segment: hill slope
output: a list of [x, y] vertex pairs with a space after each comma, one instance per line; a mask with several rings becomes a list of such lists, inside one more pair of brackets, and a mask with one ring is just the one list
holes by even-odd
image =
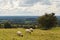
[[[31, 33], [33, 34], [29, 34], [24, 31], [26, 30], [22, 28], [19, 28], [15, 29], [0, 29], [0, 40], [60, 40], [60, 28], [55, 29], [57, 28], [50, 30], [46, 30], [34, 29], [35, 30]], [[16, 33], [18, 30], [22, 32], [24, 36], [23, 37], [19, 37]], [[58, 30], [57, 31], [57, 29], [58, 29]]]

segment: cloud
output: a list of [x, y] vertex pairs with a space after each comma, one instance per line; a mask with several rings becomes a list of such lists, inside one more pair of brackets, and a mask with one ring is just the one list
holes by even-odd
[[25, 15], [32, 16], [39, 16], [44, 14], [45, 13], [49, 13], [53, 12], [57, 14], [55, 15], [60, 15], [59, 13], [60, 13], [59, 9], [60, 11], [60, 0], [0, 0], [0, 17], [1, 15], [5, 16], [3, 15], [7, 16], [5, 15], [10, 16], [15, 16], [13, 15], [17, 16], [21, 15], [20, 16], [22, 15], [25, 16], [23, 15], [27, 16]]

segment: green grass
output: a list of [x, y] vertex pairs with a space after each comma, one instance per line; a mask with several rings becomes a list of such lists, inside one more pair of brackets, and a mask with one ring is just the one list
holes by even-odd
[[[34, 29], [35, 30], [31, 33], [33, 34], [29, 34], [25, 32], [25, 29], [21, 28], [13, 29], [15, 28], [11, 29], [0, 29], [0, 40], [60, 40], [60, 28], [58, 27], [56, 28], [55, 28], [51, 30], [46, 30]], [[22, 32], [24, 36], [22, 37], [18, 36], [16, 33], [17, 31], [21, 31]]]

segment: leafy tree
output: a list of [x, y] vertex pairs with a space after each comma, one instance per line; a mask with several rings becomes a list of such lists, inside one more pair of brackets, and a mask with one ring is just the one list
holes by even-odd
[[41, 27], [41, 28], [46, 29], [51, 29], [51, 28], [56, 26], [57, 22], [57, 17], [56, 19], [55, 13], [48, 14], [46, 13], [45, 15], [41, 16], [38, 18], [38, 22]]
[[8, 21], [4, 23], [4, 28], [12, 28], [11, 23], [10, 25], [10, 21], [9, 23]]

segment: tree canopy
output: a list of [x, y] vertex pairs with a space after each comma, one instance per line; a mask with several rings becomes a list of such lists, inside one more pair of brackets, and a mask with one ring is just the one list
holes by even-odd
[[51, 28], [56, 26], [57, 22], [57, 17], [56, 19], [55, 13], [48, 14], [46, 13], [45, 15], [41, 16], [38, 18], [38, 22], [41, 28], [46, 29], [51, 29]]

